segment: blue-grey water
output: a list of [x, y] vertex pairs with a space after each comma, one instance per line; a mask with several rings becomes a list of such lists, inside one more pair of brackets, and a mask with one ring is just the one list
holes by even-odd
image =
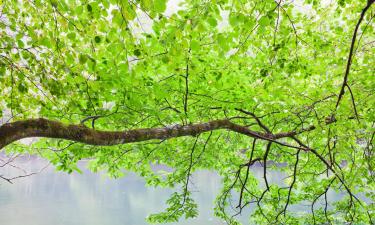
[[[0, 179], [0, 224], [9, 225], [109, 225], [138, 225], [147, 224], [145, 219], [149, 214], [159, 212], [166, 207], [165, 202], [175, 190], [170, 189], [146, 187], [143, 179], [131, 173], [121, 179], [111, 179], [100, 173], [93, 173], [85, 169], [85, 162], [80, 162], [80, 166], [83, 170], [83, 174], [73, 173], [69, 175], [63, 172], [56, 171], [51, 165], [38, 174], [15, 180], [10, 184]], [[215, 225], [226, 224], [213, 216], [214, 200], [221, 186], [221, 179], [216, 173], [209, 171], [198, 171], [192, 175], [192, 188], [194, 192], [193, 196], [199, 206], [199, 216], [194, 219], [181, 219], [177, 224]], [[45, 161], [35, 158], [18, 160], [15, 164], [29, 172], [38, 171], [46, 165]], [[22, 175], [24, 173], [18, 169], [6, 166], [0, 168], [0, 174], [6, 176]], [[268, 177], [270, 182], [282, 183], [282, 174], [275, 172], [269, 172]], [[254, 167], [253, 172], [260, 178], [263, 172], [262, 167]], [[247, 224], [249, 211], [245, 211], [240, 219]], [[299, 210], [309, 210], [309, 206], [298, 205]], [[330, 198], [339, 198], [332, 192]]]

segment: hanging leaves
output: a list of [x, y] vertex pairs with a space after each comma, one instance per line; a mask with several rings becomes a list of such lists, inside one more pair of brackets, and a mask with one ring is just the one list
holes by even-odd
[[[253, 208], [250, 219], [253, 224], [321, 224], [329, 222], [333, 224], [370, 224], [375, 221], [373, 168], [375, 160], [373, 152], [374, 132], [374, 54], [373, 1], [272, 1], [183, 1], [178, 3], [159, 0], [119, 1], [115, 0], [93, 1], [8, 1], [1, 7], [0, 30], [0, 117], [12, 113], [11, 123], [34, 118], [43, 118], [80, 129], [73, 137], [88, 142], [97, 139], [86, 135], [101, 131], [132, 131], [140, 135], [149, 128], [167, 134], [160, 142], [143, 137], [147, 141], [122, 145], [93, 147], [83, 143], [70, 147], [70, 140], [42, 138], [27, 151], [16, 143], [5, 146], [7, 152], [36, 154], [49, 160], [59, 169], [70, 173], [77, 170], [76, 164], [80, 159], [89, 158], [92, 171], [106, 170], [111, 177], [123, 177], [123, 170], [135, 171], [151, 185], [167, 187], [184, 187], [167, 201], [168, 209], [147, 219], [152, 222], [178, 221], [182, 217], [189, 218], [197, 216], [197, 206], [191, 195], [191, 174], [198, 169], [215, 170], [223, 179], [223, 185], [215, 206], [215, 215], [231, 224], [240, 224], [233, 215], [238, 214], [247, 207]], [[174, 169], [169, 173], [161, 175], [151, 169], [150, 164], [162, 164]], [[336, 202], [327, 201], [327, 207], [319, 207], [333, 190], [345, 196]], [[268, 175], [267, 170], [279, 172], [285, 179], [283, 185], [277, 185]], [[205, 122], [231, 121], [208, 131]], [[292, 207], [307, 203], [312, 211], [294, 212]], [[191, 124], [205, 125], [191, 133], [181, 136]], [[261, 178], [252, 173], [251, 166], [261, 166], [264, 171]], [[116, 144], [123, 143], [116, 132]], [[4, 144], [4, 135], [0, 135], [0, 146]], [[234, 213], [228, 206], [235, 201]], [[109, 137], [103, 143], [112, 143]], [[48, 149], [64, 149], [55, 152]]]

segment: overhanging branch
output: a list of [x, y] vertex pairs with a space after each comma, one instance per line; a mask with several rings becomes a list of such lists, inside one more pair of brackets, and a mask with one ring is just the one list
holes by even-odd
[[182, 126], [178, 125], [171, 127], [156, 128], [136, 129], [124, 131], [100, 131], [92, 129], [82, 125], [67, 125], [60, 122], [41, 118], [36, 119], [30, 119], [3, 124], [0, 128], [0, 149], [1, 149], [13, 142], [14, 142], [23, 138], [34, 137], [43, 137], [70, 140], [92, 145], [101, 145], [106, 146], [145, 141], [155, 139], [163, 140], [183, 136], [195, 136], [201, 133], [221, 129], [226, 129], [252, 137], [265, 140], [273, 140], [272, 135], [250, 130], [248, 128], [233, 123], [228, 120], [214, 120], [210, 122], [186, 125]]
[[254, 138], [264, 140], [284, 146], [297, 149], [308, 151], [309, 149], [299, 146], [294, 146], [287, 143], [281, 142], [277, 139], [292, 137], [302, 133], [311, 131], [315, 129], [314, 125], [299, 131], [293, 131], [274, 134], [270, 133], [264, 133], [257, 131], [251, 130], [245, 126], [239, 125], [232, 122], [228, 119], [218, 120], [213, 120], [208, 122], [184, 125], [178, 125], [159, 128], [149, 128], [135, 129], [123, 131], [100, 131], [89, 128], [83, 125], [68, 124], [64, 124], [60, 122], [41, 118], [18, 121], [4, 124], [0, 128], [0, 149], [20, 139], [34, 137], [43, 137], [70, 140], [91, 145], [96, 145], [107, 146], [146, 141], [156, 139], [163, 140], [185, 136], [195, 136], [199, 134], [215, 130], [225, 129]]

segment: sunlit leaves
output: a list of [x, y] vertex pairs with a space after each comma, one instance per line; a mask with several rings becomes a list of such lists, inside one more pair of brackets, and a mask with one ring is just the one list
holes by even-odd
[[197, 204], [193, 201], [191, 197], [190, 198], [191, 193], [186, 193], [180, 194], [175, 192], [172, 195], [167, 201], [167, 203], [169, 206], [166, 210], [166, 211], [158, 214], [154, 214], [148, 217], [148, 221], [154, 223], [172, 222], [176, 222], [184, 215], [185, 219], [191, 218], [196, 216], [197, 214]]
[[[335, 103], [345, 66], [353, 28], [365, 3], [360, 1], [303, 1], [299, 3], [280, 1], [183, 1], [177, 6], [164, 0], [111, 1], [31, 1], [5, 2], [0, 21], [0, 105], [4, 111], [11, 111], [14, 121], [27, 118], [42, 117], [78, 124], [88, 116], [102, 116], [94, 121], [95, 129], [112, 130], [172, 126], [228, 118], [259, 132], [263, 132], [254, 119], [235, 110], [239, 108], [254, 112], [274, 133], [305, 129], [314, 124], [315, 130], [299, 135], [300, 139], [328, 160], [338, 162], [334, 166], [347, 180], [350, 187], [374, 197], [368, 190], [375, 186], [370, 172], [374, 166], [372, 141], [374, 114], [374, 79], [373, 72], [374, 58], [373, 27], [371, 23], [372, 7], [359, 29], [360, 39], [356, 45], [349, 82], [360, 117], [360, 124], [355, 120], [352, 100], [348, 89], [336, 112]], [[48, 159], [60, 170], [74, 172], [77, 160], [91, 158], [90, 168], [94, 171], [104, 170], [114, 177], [124, 176], [123, 169], [137, 172], [152, 186], [182, 187], [186, 181], [192, 145], [197, 137], [187, 137], [156, 143], [140, 143], [132, 145], [107, 147], [94, 147], [75, 144], [59, 152], [70, 143], [41, 140], [34, 147], [43, 149], [37, 153]], [[221, 130], [215, 131], [203, 151], [208, 134], [202, 134], [198, 139], [194, 154], [192, 172], [198, 169], [215, 169], [223, 178], [223, 188], [228, 188], [233, 182], [233, 171], [248, 160], [249, 152], [249, 138]], [[326, 165], [307, 152], [300, 156], [300, 166], [290, 204], [298, 204], [302, 201], [312, 201], [326, 189], [333, 177], [323, 177]], [[166, 211], [148, 218], [153, 222], [176, 221], [181, 217], [191, 218], [197, 214], [196, 206], [189, 192], [183, 191], [172, 195]], [[287, 200], [288, 190], [271, 183], [261, 207], [269, 217], [276, 217]], [[268, 159], [288, 166], [268, 168], [291, 175], [295, 161], [295, 150], [274, 145]], [[349, 199], [343, 199], [337, 206], [340, 211], [315, 209], [316, 224], [327, 222], [327, 218], [342, 222], [349, 218], [345, 210]], [[296, 215], [288, 210], [285, 217], [281, 214], [279, 221], [289, 224], [312, 223], [312, 215]], [[247, 186], [258, 198], [262, 191], [262, 180], [250, 175]], [[161, 175], [151, 170], [150, 163], [168, 165], [175, 170]], [[258, 207], [254, 211], [253, 222], [261, 224], [269, 223]], [[369, 222], [363, 209], [356, 205], [356, 220], [365, 223]], [[267, 142], [258, 141], [254, 157], [261, 157]], [[216, 215], [236, 224], [220, 207], [216, 207]], [[332, 185], [332, 190], [343, 191], [341, 184], [336, 180]], [[327, 125], [325, 121], [334, 113], [337, 122]], [[22, 153], [26, 151], [14, 145], [8, 149]], [[368, 212], [374, 214], [374, 205], [367, 205]], [[238, 192], [241, 186], [237, 182], [233, 191]], [[293, 140], [286, 139], [281, 141], [297, 145]], [[251, 200], [252, 195], [246, 192], [245, 199]], [[284, 185], [290, 185], [291, 180], [289, 176]], [[229, 202], [225, 201], [221, 205], [229, 208]], [[93, 126], [90, 120], [84, 125]], [[185, 114], [185, 98], [188, 110]]]

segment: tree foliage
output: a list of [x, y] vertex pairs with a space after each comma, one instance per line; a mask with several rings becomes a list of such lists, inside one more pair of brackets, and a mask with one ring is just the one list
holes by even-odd
[[[214, 0], [210, 1], [122, 0], [82, 1], [78, 0], [22, 1], [1, 0], [0, 21], [0, 113], [10, 114], [10, 120], [0, 128], [0, 145], [8, 152], [37, 154], [49, 160], [60, 170], [71, 172], [77, 169], [76, 162], [89, 157], [92, 171], [105, 170], [113, 177], [123, 176], [123, 170], [134, 171], [144, 178], [150, 186], [181, 187], [169, 198], [167, 211], [148, 217], [151, 222], [177, 221], [181, 217], [189, 218], [197, 215], [197, 207], [191, 194], [190, 176], [197, 169], [216, 170], [223, 177], [223, 186], [215, 204], [215, 215], [232, 224], [237, 224], [236, 217], [245, 207], [255, 209], [250, 219], [252, 223], [271, 224], [375, 223], [375, 157], [373, 144], [375, 128], [374, 31], [375, 0], [363, 1], [344, 0], [332, 1]], [[266, 179], [269, 170], [280, 171], [288, 176], [283, 185], [272, 183]], [[297, 213], [290, 210], [290, 205], [311, 204], [311, 212]], [[337, 202], [327, 202], [327, 191], [342, 192], [345, 196]], [[24, 137], [44, 137], [28, 147], [15, 141]], [[164, 164], [174, 169], [171, 173], [161, 174], [151, 168], [155, 164]], [[262, 179], [257, 179], [250, 169], [255, 164], [262, 165], [264, 172]], [[325, 202], [326, 207], [320, 207], [317, 202]]]

